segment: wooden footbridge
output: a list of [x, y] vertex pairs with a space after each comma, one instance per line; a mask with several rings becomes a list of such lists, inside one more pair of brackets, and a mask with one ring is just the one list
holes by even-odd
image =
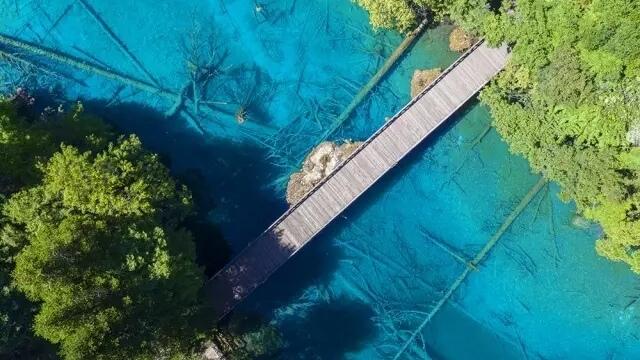
[[211, 294], [217, 317], [222, 318], [323, 229], [371, 186], [448, 119], [471, 98], [503, 68], [508, 58], [507, 47], [492, 48], [481, 41], [466, 52], [420, 94], [410, 102], [365, 142], [348, 158], [302, 199], [279, 218], [263, 233], [249, 244], [224, 268], [207, 282], [207, 291]]

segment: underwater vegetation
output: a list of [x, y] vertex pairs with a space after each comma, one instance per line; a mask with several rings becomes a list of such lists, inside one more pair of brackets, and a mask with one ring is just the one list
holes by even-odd
[[416, 2], [413, 8], [405, 0], [374, 0], [359, 2], [370, 12], [373, 25], [406, 30], [408, 26], [415, 25], [422, 12], [449, 17], [473, 34], [485, 37], [495, 43], [506, 42], [512, 46], [512, 59], [506, 70], [480, 97], [490, 106], [496, 127], [515, 153], [525, 156], [535, 170], [561, 185], [564, 199], [575, 201], [582, 215], [599, 223], [605, 231], [596, 246], [598, 253], [612, 260], [626, 262], [634, 272], [640, 273], [640, 227], [636, 213], [640, 204], [635, 190], [638, 186], [638, 144], [634, 136], [639, 114], [635, 104], [640, 93], [638, 49], [640, 36], [635, 26], [640, 20], [640, 5], [636, 2], [572, 1], [552, 3], [526, 0], [498, 2], [454, 0], [431, 3]]
[[[371, 82], [405, 36], [368, 25], [368, 14], [350, 1], [319, 0], [221, 1], [2, 1], [0, 41], [2, 90], [12, 98], [17, 87], [30, 90], [19, 93], [31, 136], [24, 137], [8, 119], [0, 130], [24, 141], [20, 151], [35, 150], [37, 161], [5, 161], [26, 186], [0, 175], [4, 203], [24, 187], [44, 189], [41, 170], [63, 142], [79, 151], [69, 157], [93, 174], [94, 160], [111, 141], [118, 150], [118, 136], [136, 134], [142, 148], [123, 154], [158, 154], [154, 162], [169, 172], [157, 180], [190, 188], [189, 214], [177, 225], [160, 222], [164, 235], [188, 228], [192, 245], [176, 270], [197, 267], [199, 280], [212, 275], [286, 209], [285, 190], [290, 175], [299, 170], [307, 155], [322, 141], [364, 140], [410, 99], [410, 79], [416, 69], [444, 68], [457, 57], [448, 44], [454, 21], [469, 34], [512, 44], [514, 64], [484, 93], [483, 103], [472, 103], [284, 267], [217, 330], [203, 323], [204, 336], [178, 344], [200, 353], [209, 339], [232, 358], [252, 358], [265, 353], [281, 358], [465, 358], [638, 358], [638, 282], [626, 266], [597, 257], [592, 243], [598, 238], [616, 242], [587, 219], [586, 208], [606, 210], [610, 224], [622, 223], [621, 240], [632, 233], [635, 171], [632, 165], [636, 132], [632, 122], [608, 122], [604, 119], [633, 119], [635, 53], [633, 25], [634, 3], [577, 2], [499, 1], [360, 1], [383, 26], [404, 25], [403, 34], [427, 24], [385, 74]], [[17, 248], [3, 247], [0, 343], [29, 357], [54, 357], [58, 348], [34, 334], [30, 326], [41, 307], [24, 296], [11, 278]], [[154, 284], [165, 275], [164, 254], [172, 265], [176, 249], [163, 247], [161, 235], [148, 231], [157, 221], [144, 212], [140, 216], [121, 214], [153, 250], [130, 263]], [[75, 213], [52, 194], [51, 203], [25, 202], [36, 214], [54, 215], [76, 226]], [[578, 206], [558, 200], [559, 186], [570, 199], [598, 190], [621, 207]], [[60, 125], [79, 99], [83, 107], [74, 131]], [[518, 153], [524, 155], [549, 183], [531, 174], [526, 160], [511, 154], [491, 123]], [[469, 263], [497, 232], [501, 236], [481, 263]], [[103, 287], [134, 289], [112, 280], [121, 274], [109, 267]], [[109, 141], [86, 142], [84, 133], [104, 131], [109, 132]], [[428, 316], [462, 273], [468, 274], [432, 316]], [[524, 197], [528, 202], [506, 230], [499, 231]], [[99, 334], [114, 322], [96, 322], [88, 334]], [[62, 252], [54, 265], [79, 259]], [[80, 274], [75, 279], [101, 282], [103, 277]], [[159, 324], [168, 323], [179, 309], [171, 308]], [[160, 351], [165, 344], [150, 330], [152, 341]], [[86, 306], [102, 293], [76, 300]], [[632, 241], [625, 241], [629, 255], [635, 249]], [[193, 278], [182, 284], [192, 290]], [[159, 213], [174, 207], [165, 203]], [[597, 36], [587, 39], [590, 27]], [[123, 300], [114, 308], [126, 309]]]

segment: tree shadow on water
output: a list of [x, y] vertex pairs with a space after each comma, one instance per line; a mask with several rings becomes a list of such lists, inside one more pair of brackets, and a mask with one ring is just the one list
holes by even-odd
[[244, 301], [237, 310], [241, 312], [258, 312], [264, 314], [273, 314], [283, 308], [296, 307], [301, 304], [319, 300], [327, 300], [329, 295], [323, 290], [317, 291], [323, 299], [308, 299], [308, 293], [319, 289], [327, 289], [344, 256], [344, 250], [335, 244], [334, 240], [344, 226], [344, 222], [333, 222], [318, 235], [310, 241], [275, 272], [271, 275], [267, 281], [255, 290], [253, 294]]
[[313, 359], [343, 359], [346, 353], [362, 349], [370, 340], [376, 336], [377, 332], [373, 319], [374, 313], [370, 307], [362, 302], [346, 298], [340, 298], [329, 302], [317, 304], [310, 309], [302, 317], [294, 317], [282, 324], [281, 328], [289, 345], [285, 351], [292, 354], [296, 354], [298, 358]]
[[243, 305], [242, 309], [264, 313], [269, 313], [281, 306], [295, 302], [309, 286], [317, 284], [325, 284], [336, 269], [338, 262], [338, 256], [326, 249], [314, 239], [305, 247], [291, 258], [275, 273], [270, 276], [269, 280], [258, 288]]
[[[124, 133], [133, 133], [140, 137], [147, 149], [160, 154], [176, 178], [192, 190], [196, 214], [184, 223], [193, 233], [196, 243], [198, 263], [205, 267], [206, 276], [212, 276], [248, 243], [259, 235], [286, 209], [286, 205], [272, 190], [261, 185], [268, 182], [267, 177], [274, 169], [265, 159], [265, 149], [247, 142], [236, 142], [220, 137], [208, 139], [195, 130], [187, 126], [186, 122], [178, 118], [168, 119], [162, 114], [150, 107], [133, 103], [123, 103], [109, 106], [103, 101], [84, 101], [84, 106], [88, 112], [103, 118]], [[300, 296], [310, 284], [326, 283], [337, 267], [342, 251], [330, 242], [332, 232], [315, 239], [282, 267], [272, 278], [250, 297], [250, 304], [244, 311], [267, 314], [277, 306], [288, 303]]]

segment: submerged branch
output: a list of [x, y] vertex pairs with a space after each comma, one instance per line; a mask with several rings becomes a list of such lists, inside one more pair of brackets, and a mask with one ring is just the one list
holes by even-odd
[[[543, 178], [541, 178], [530, 190], [511, 213], [505, 220], [498, 230], [478, 253], [469, 263], [475, 267], [484, 259], [527, 206], [545, 185], [548, 182]], [[399, 359], [422, 330], [432, 319], [452, 296], [457, 289], [461, 286], [464, 281], [471, 272], [472, 267], [466, 267], [459, 277], [453, 283], [421, 323], [403, 345], [393, 358], [395, 360]]]
[[177, 99], [178, 95], [171, 91], [161, 88], [149, 83], [117, 72], [111, 69], [79, 59], [70, 55], [61, 53], [53, 49], [50, 49], [5, 35], [0, 34], [0, 44], [10, 47], [24, 50], [36, 56], [40, 56], [68, 66], [74, 67], [83, 71], [117, 81], [138, 89], [161, 96], [168, 99], [173, 100]]
[[156, 87], [160, 87], [160, 84], [158, 82], [142, 64], [131, 52], [128, 48], [122, 41], [91, 6], [84, 0], [78, 0], [78, 1], [86, 11], [96, 22], [108, 36], [112, 41], [137, 69], [143, 73]]
[[403, 55], [419, 36], [427, 26], [427, 21], [425, 20], [412, 32], [405, 38], [373, 76], [368, 83], [364, 85], [350, 103], [338, 117], [332, 125], [325, 133], [320, 140], [320, 142], [324, 141], [334, 133], [349, 117], [354, 110], [363, 102], [366, 97], [378, 84]]

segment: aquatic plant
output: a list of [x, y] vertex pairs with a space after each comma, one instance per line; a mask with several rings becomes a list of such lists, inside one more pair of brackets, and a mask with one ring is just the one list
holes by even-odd
[[235, 117], [236, 121], [240, 124], [243, 124], [247, 119], [248, 114], [246, 108], [245, 110], [244, 106], [240, 106], [237, 111], [236, 110]]
[[254, 1], [254, 12], [253, 10], [254, 15], [258, 21], [267, 21], [269, 17], [269, 12], [264, 4], [256, 1]]
[[456, 26], [451, 32], [449, 38], [449, 48], [453, 51], [459, 52], [463, 52], [470, 48], [476, 41], [471, 35], [467, 33], [460, 27]]
[[442, 68], [434, 68], [436, 69], [420, 70], [415, 70], [411, 80], [411, 97], [413, 98], [422, 92], [422, 90], [440, 76], [442, 72]]

